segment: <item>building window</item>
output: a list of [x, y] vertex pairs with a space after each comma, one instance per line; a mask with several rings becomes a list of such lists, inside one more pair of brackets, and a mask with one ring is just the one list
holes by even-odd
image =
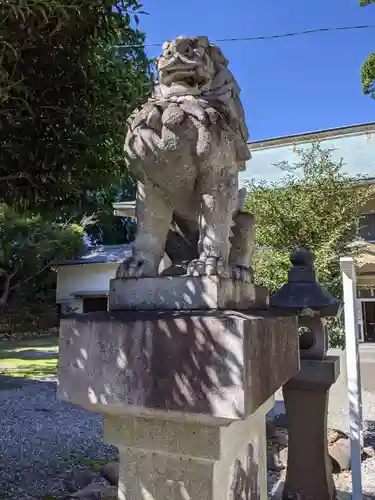
[[84, 298], [83, 299], [83, 313], [88, 313], [98, 311], [107, 311], [108, 307], [108, 298], [106, 297], [86, 297]]
[[371, 288], [365, 289], [357, 288], [357, 297], [360, 298], [364, 299], [367, 298], [375, 298], [375, 289]]
[[359, 219], [359, 229], [358, 233], [360, 237], [364, 239], [366, 241], [374, 241], [375, 243], [375, 213], [371, 213], [369, 214], [365, 214], [360, 216]]

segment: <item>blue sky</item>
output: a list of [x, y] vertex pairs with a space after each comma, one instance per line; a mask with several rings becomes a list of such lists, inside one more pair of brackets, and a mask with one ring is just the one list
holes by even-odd
[[[366, 122], [375, 121], [375, 101], [361, 93], [360, 68], [369, 51], [375, 51], [375, 29], [316, 34], [272, 40], [241, 42], [228, 42], [219, 44], [230, 63], [230, 67], [240, 85], [251, 140], [255, 140]], [[325, 27], [350, 25], [375, 24], [375, 4], [365, 8], [359, 8], [359, 0], [225, 0], [190, 0], [186, 3], [177, 0], [144, 0], [144, 9], [150, 16], [141, 16], [140, 27], [147, 35], [146, 43], [155, 43], [174, 38], [179, 35], [206, 35], [211, 39], [267, 35]], [[154, 57], [160, 54], [160, 48], [151, 47], [147, 49], [148, 55]]]

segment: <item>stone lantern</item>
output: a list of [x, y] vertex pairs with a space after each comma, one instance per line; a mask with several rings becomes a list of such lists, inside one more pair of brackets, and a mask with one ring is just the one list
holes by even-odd
[[337, 380], [340, 370], [339, 357], [327, 356], [328, 344], [328, 335], [324, 318], [338, 315], [343, 302], [333, 296], [319, 284], [314, 267], [314, 257], [312, 252], [305, 248], [298, 248], [292, 253], [290, 258], [292, 265], [288, 275], [288, 282], [276, 293], [270, 297], [270, 306], [281, 315], [298, 315], [298, 322], [300, 333], [300, 348], [301, 366], [300, 371], [283, 386], [283, 390], [289, 437], [287, 472], [283, 496], [284, 500], [332, 500], [336, 497], [332, 473], [332, 466], [328, 451], [327, 432], [328, 400], [330, 387]]

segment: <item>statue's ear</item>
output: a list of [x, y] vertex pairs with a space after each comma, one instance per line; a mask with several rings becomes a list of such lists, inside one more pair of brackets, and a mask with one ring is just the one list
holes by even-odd
[[211, 44], [209, 46], [209, 53], [211, 58], [213, 62], [216, 66], [222, 66], [227, 67], [228, 65], [228, 61], [224, 56], [220, 48], [215, 45]]
[[197, 36], [196, 39], [199, 45], [203, 46], [206, 49], [210, 48], [209, 47], [209, 41], [207, 37], [205, 36]]
[[172, 41], [165, 41], [162, 46], [162, 50], [163, 52], [168, 49], [171, 42]]

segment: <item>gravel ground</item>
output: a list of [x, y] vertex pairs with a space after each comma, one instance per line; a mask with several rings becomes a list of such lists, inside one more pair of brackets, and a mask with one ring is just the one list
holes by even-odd
[[[105, 446], [102, 441], [102, 417], [69, 404], [58, 402], [56, 398], [56, 381], [28, 381], [0, 376], [0, 499], [25, 500], [40, 499], [49, 494], [62, 483], [61, 479], [66, 477], [67, 471], [82, 467], [87, 469], [87, 460], [108, 460], [116, 457], [116, 451], [113, 447]], [[365, 425], [365, 446], [375, 450], [375, 393], [363, 391], [363, 410]], [[363, 461], [363, 481], [364, 499], [375, 499], [375, 456]], [[338, 424], [337, 428], [344, 430], [347, 425], [345, 393], [340, 391], [331, 397], [337, 409], [334, 415], [330, 415], [330, 420]], [[351, 496], [351, 474], [344, 473], [335, 477], [339, 500], [349, 500]], [[276, 499], [280, 498], [285, 474], [269, 474], [270, 498]]]
[[100, 415], [93, 414], [72, 405], [58, 402], [56, 398], [56, 383], [52, 381], [27, 381], [0, 376], [0, 499], [21, 500], [40, 499], [49, 494], [60, 482], [69, 469], [83, 467], [84, 461], [88, 459], [94, 460], [111, 459], [117, 455], [114, 448], [106, 446], [102, 443], [102, 419]]
[[[375, 394], [366, 392], [363, 392], [363, 399], [364, 425], [364, 446], [375, 451]], [[362, 477], [364, 500], [369, 499], [375, 499], [375, 455], [362, 462]], [[335, 481], [337, 490], [342, 493], [340, 500], [345, 500], [349, 498], [347, 493], [351, 493], [351, 473], [343, 473], [335, 477]]]

